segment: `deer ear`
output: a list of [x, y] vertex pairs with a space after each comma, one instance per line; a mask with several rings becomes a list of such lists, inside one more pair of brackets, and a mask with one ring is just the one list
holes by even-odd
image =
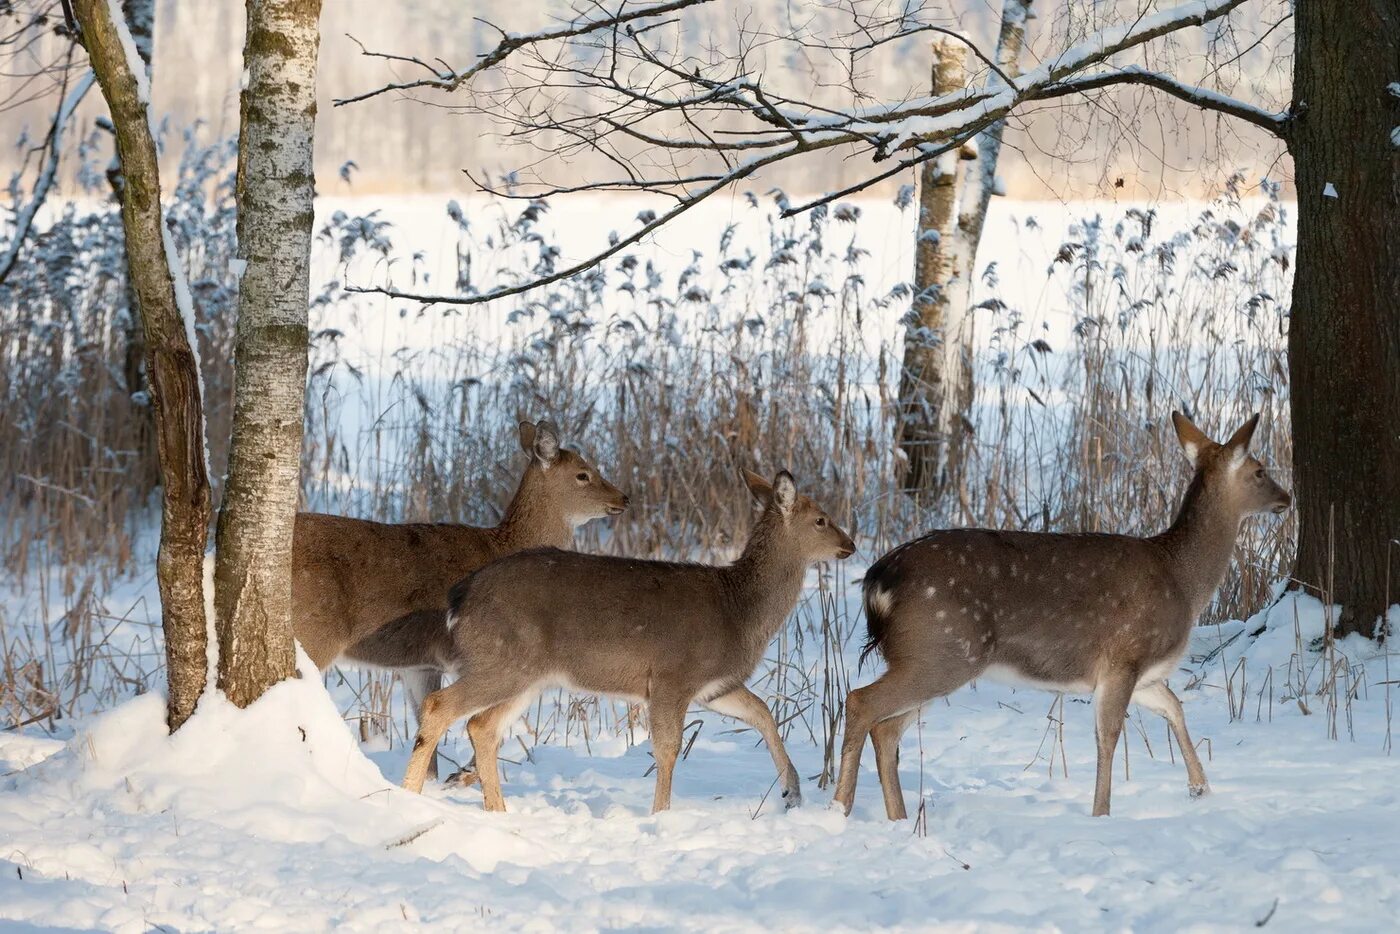
[[534, 446], [537, 430], [535, 424], [525, 420], [521, 420], [518, 427], [519, 433], [519, 439], [523, 452], [529, 455], [533, 455], [534, 451]]
[[1250, 443], [1260, 420], [1260, 414], [1256, 413], [1243, 425], [1236, 431], [1226, 443], [1226, 447], [1230, 452], [1230, 464], [1232, 469], [1236, 469], [1242, 465], [1248, 456]]
[[772, 500], [773, 489], [766, 479], [750, 470], [741, 469], [741, 476], [754, 498], [761, 504], [766, 506]]
[[1260, 419], [1260, 413], [1256, 413], [1237, 430], [1226, 443], [1226, 447], [1235, 448], [1247, 451]]
[[772, 486], [773, 502], [782, 513], [787, 514], [795, 503], [797, 493], [793, 476], [784, 469], [776, 475]]
[[1202, 432], [1184, 415], [1177, 411], [1172, 411], [1172, 420], [1179, 442], [1193, 468], [1197, 466], [1201, 455], [1213, 442]]
[[533, 450], [534, 455], [544, 467], [548, 467], [554, 462], [558, 455], [560, 446], [558, 431], [552, 423], [542, 419], [536, 426]]

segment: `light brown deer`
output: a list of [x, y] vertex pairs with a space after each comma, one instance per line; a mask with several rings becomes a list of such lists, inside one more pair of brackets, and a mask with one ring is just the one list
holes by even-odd
[[1130, 700], [1165, 717], [1182, 752], [1193, 797], [1208, 791], [1206, 776], [1188, 733], [1181, 704], [1165, 682], [1185, 654], [1189, 632], [1226, 575], [1241, 521], [1252, 514], [1285, 511], [1291, 500], [1247, 450], [1260, 416], [1251, 417], [1224, 445], [1214, 443], [1181, 414], [1172, 413], [1176, 434], [1195, 472], [1174, 523], [1164, 533], [1148, 538], [1101, 534], [1051, 534], [973, 530], [939, 530], [889, 551], [870, 568], [863, 585], [868, 637], [861, 659], [878, 650], [889, 668], [876, 682], [849, 693], [836, 801], [848, 814], [852, 806], [865, 736], [871, 735], [887, 814], [891, 821], [907, 817], [896, 765], [900, 737], [922, 704], [986, 675], [1058, 691], [1094, 694], [1098, 756], [1093, 815], [1109, 814], [1112, 760]]
[[322, 671], [340, 657], [372, 667], [399, 670], [411, 708], [417, 713], [424, 697], [438, 688], [452, 653], [446, 627], [449, 588], [466, 574], [504, 555], [539, 546], [571, 547], [575, 529], [592, 519], [621, 514], [629, 500], [577, 452], [561, 447], [558, 431], [550, 422], [519, 424], [520, 445], [530, 460], [500, 524], [490, 529], [457, 524], [385, 523], [313, 513], [296, 515], [293, 550], [293, 615], [296, 638]]
[[746, 722], [762, 735], [773, 759], [787, 807], [800, 803], [800, 785], [769, 709], [745, 684], [798, 600], [808, 565], [853, 554], [854, 543], [810, 498], [798, 495], [791, 475], [781, 471], [772, 484], [746, 470], [745, 482], [764, 509], [740, 557], [727, 567], [586, 555], [546, 549], [512, 555], [479, 571], [452, 589], [451, 621], [458, 681], [425, 699], [420, 727], [403, 786], [421, 792], [432, 751], [450, 723], [466, 715], [487, 811], [505, 810], [496, 760], [502, 731], [542, 689], [554, 686], [642, 700], [647, 704], [657, 774], [653, 811], [667, 810], [686, 710], [693, 701]]

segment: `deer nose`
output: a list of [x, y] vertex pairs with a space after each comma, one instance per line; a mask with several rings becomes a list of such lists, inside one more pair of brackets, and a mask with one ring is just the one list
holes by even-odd
[[621, 500], [623, 508], [627, 508], [630, 504], [630, 498], [627, 494], [622, 494]]

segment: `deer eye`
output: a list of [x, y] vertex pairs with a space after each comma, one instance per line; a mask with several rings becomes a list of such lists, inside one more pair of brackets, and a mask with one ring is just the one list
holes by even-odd
[[581, 472], [576, 475], [576, 479], [581, 483], [585, 483], [589, 482], [590, 478], [589, 474], [586, 472]]
[[816, 520], [816, 526], [825, 528], [828, 524], [826, 517], [818, 517]]
[[1261, 467], [1254, 472], [1255, 478], [1259, 480], [1265, 479], [1266, 471]]

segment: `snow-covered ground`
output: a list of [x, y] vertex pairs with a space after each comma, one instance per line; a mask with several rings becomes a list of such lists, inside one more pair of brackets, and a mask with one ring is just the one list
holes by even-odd
[[[448, 929], [847, 930], [881, 927], [927, 930], [1382, 930], [1400, 914], [1400, 785], [1388, 747], [1392, 673], [1370, 643], [1346, 643], [1326, 656], [1312, 643], [1324, 628], [1319, 605], [1288, 599], [1254, 622], [1199, 629], [1189, 668], [1174, 678], [1205, 760], [1214, 793], [1192, 801], [1180, 762], [1172, 763], [1163, 720], [1136, 712], [1116, 768], [1112, 818], [1090, 818], [1094, 746], [1090, 704], [984, 683], [929, 706], [904, 743], [901, 770], [912, 815], [923, 801], [926, 824], [886, 822], [868, 750], [855, 810], [849, 819], [827, 808], [830, 793], [815, 786], [822, 753], [802, 730], [794, 730], [788, 747], [804, 779], [805, 806], [784, 813], [771, 795], [772, 764], [752, 733], [707, 713], [687, 759], [678, 765], [674, 810], [652, 816], [648, 745], [609, 737], [565, 746], [512, 738], [504, 749], [508, 814], [484, 814], [478, 791], [433, 787], [421, 798], [395, 788], [407, 758], [403, 748], [362, 747], [317, 677], [278, 686], [242, 716], [215, 698], [174, 738], [165, 735], [162, 698], [147, 694], [82, 723], [65, 743], [32, 728], [0, 734], [0, 925], [117, 930], [383, 930], [430, 924]], [[447, 751], [460, 760], [470, 752], [458, 729]], [[849, 587], [847, 613], [855, 614], [859, 588]]]

